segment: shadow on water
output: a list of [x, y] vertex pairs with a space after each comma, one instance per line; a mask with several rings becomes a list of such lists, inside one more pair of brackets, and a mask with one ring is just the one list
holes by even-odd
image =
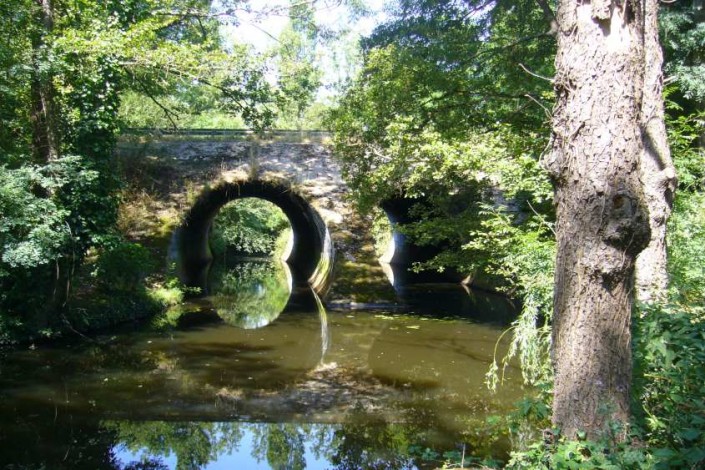
[[[380, 309], [361, 311], [339, 310], [327, 312], [316, 295], [285, 268], [269, 261], [252, 261], [210, 269], [209, 294], [167, 314], [159, 327], [101, 338], [95, 343], [12, 351], [0, 360], [0, 468], [340, 468], [437, 468], [443, 462], [442, 451], [457, 455], [464, 446], [475, 455], [506, 457], [507, 441], [489, 439], [481, 430], [486, 416], [507, 411], [523, 394], [519, 370], [512, 364], [505, 373], [505, 385], [498, 394], [488, 393], [483, 380], [511, 307], [501, 299], [465, 291], [460, 285], [407, 285], [402, 294], [408, 308], [403, 312]], [[508, 345], [502, 341], [497, 352], [502, 355]]]
[[408, 311], [414, 314], [428, 316], [434, 318], [447, 318], [456, 317], [480, 323], [491, 324], [507, 327], [517, 316], [519, 308], [515, 301], [503, 295], [496, 293], [469, 287], [459, 282], [451, 282], [447, 274], [425, 271], [419, 273], [412, 271], [409, 265], [380, 263], [388, 279], [395, 291], [402, 310]]

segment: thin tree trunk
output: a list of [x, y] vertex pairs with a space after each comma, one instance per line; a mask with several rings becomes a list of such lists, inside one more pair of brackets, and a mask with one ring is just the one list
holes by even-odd
[[667, 141], [667, 135], [664, 120], [662, 63], [663, 55], [659, 41], [658, 28], [658, 0], [645, 0], [645, 25], [644, 50], [646, 65], [644, 80], [642, 115], [644, 150], [640, 164], [640, 174], [649, 211], [651, 238], [648, 246], [637, 258], [636, 274], [637, 298], [643, 302], [653, 302], [665, 300], [668, 284], [666, 238], [666, 225], [671, 213], [674, 192], [676, 188], [676, 175]]
[[59, 157], [59, 143], [54, 102], [54, 88], [51, 78], [43, 70], [43, 58], [45, 43], [45, 36], [53, 29], [53, 14], [51, 0], [37, 0], [39, 8], [37, 16], [39, 25], [32, 35], [32, 52], [33, 68], [30, 93], [32, 105], [31, 111], [32, 135], [32, 141], [34, 156], [37, 161], [45, 163]]
[[636, 257], [649, 241], [648, 214], [639, 177], [639, 163], [643, 150], [640, 113], [644, 78], [643, 25], [641, 2], [559, 0], [557, 16], [559, 26], [555, 84], [557, 100], [553, 121], [552, 151], [546, 162], [554, 184], [557, 218], [556, 228], [558, 247], [555, 281], [552, 358], [555, 372], [553, 422], [570, 439], [582, 430], [590, 437], [598, 437], [610, 422], [627, 423], [629, 416], [629, 399], [631, 375], [631, 317]]
[[[32, 145], [33, 157], [37, 163], [44, 164], [57, 159], [60, 155], [60, 146], [56, 116], [56, 109], [54, 101], [55, 91], [51, 76], [47, 72], [46, 39], [53, 29], [53, 11], [51, 0], [35, 0], [37, 5], [34, 28], [31, 33], [32, 61], [32, 70], [30, 88], [30, 98], [31, 102], [30, 117], [32, 128]], [[63, 285], [66, 279], [60, 268], [60, 261], [56, 260], [51, 294], [46, 303], [35, 311], [33, 321], [35, 329], [39, 330], [46, 327], [50, 324], [50, 319], [61, 307], [65, 300]], [[50, 197], [52, 192], [48, 189], [42, 196]]]
[[[705, 0], [693, 0], [692, 7], [695, 11], [695, 20], [697, 24], [705, 23]], [[694, 50], [690, 60], [691, 64], [703, 64], [705, 61], [705, 51], [701, 50]], [[701, 99], [696, 101], [695, 106], [698, 112], [705, 112], [705, 99]], [[705, 130], [704, 128], [700, 135], [699, 142], [700, 149], [705, 149]]]

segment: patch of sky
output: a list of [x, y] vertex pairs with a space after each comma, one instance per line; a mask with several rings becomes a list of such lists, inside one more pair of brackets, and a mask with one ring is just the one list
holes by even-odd
[[[322, 85], [318, 93], [318, 101], [325, 102], [337, 94], [340, 84], [355, 74], [359, 66], [356, 44], [360, 37], [368, 36], [373, 29], [387, 18], [385, 11], [385, 0], [363, 0], [366, 14], [358, 14], [344, 2], [329, 0], [313, 1], [317, 25], [329, 32], [330, 40], [319, 41], [316, 48], [316, 55], [318, 64], [323, 72]], [[238, 44], [249, 44], [258, 54], [265, 54], [277, 45], [279, 36], [289, 21], [288, 11], [289, 1], [283, 0], [251, 0], [238, 5], [232, 16], [228, 15], [222, 17], [231, 19], [222, 22], [221, 33], [227, 45]], [[213, 4], [213, 11], [222, 13], [228, 9], [224, 5], [228, 0], [216, 0]], [[276, 80], [276, 71], [272, 70], [268, 78], [273, 84]]]

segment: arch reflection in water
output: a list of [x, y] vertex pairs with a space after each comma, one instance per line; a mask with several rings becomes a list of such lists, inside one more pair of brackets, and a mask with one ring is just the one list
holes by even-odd
[[[299, 280], [286, 264], [270, 258], [219, 260], [212, 265], [208, 277], [210, 295], [192, 299], [182, 306], [167, 327], [172, 329], [164, 346], [173, 364], [178, 364], [179, 375], [188, 376], [190, 384], [217, 384], [218, 399], [230, 400], [234, 397], [242, 398], [265, 390], [270, 393], [286, 384], [297, 383], [322, 362], [329, 344], [329, 333], [325, 310], [311, 287]], [[195, 407], [203, 395], [188, 389], [180, 397], [182, 408], [193, 401]], [[150, 348], [155, 349], [162, 345], [162, 341], [153, 341]], [[166, 396], [175, 396], [173, 391]]]
[[217, 263], [213, 265], [209, 274], [209, 284], [210, 300], [219, 317], [228, 324], [245, 329], [253, 329], [262, 327], [271, 323], [284, 311], [292, 294], [293, 282], [291, 271], [286, 263], [273, 259], [244, 260], [228, 266]]

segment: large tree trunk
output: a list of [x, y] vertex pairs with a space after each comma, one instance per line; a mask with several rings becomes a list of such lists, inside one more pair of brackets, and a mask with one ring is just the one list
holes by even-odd
[[655, 302], [665, 300], [668, 285], [666, 239], [666, 225], [671, 213], [674, 192], [676, 188], [676, 175], [669, 150], [664, 119], [664, 111], [662, 91], [663, 83], [662, 67], [663, 55], [659, 41], [658, 28], [658, 0], [645, 0], [645, 13], [644, 54], [647, 66], [645, 70], [642, 111], [642, 118], [644, 149], [640, 163], [641, 178], [649, 211], [651, 237], [648, 247], [637, 257], [636, 274], [637, 298], [643, 302]]
[[555, 84], [557, 100], [553, 121], [552, 151], [546, 162], [553, 179], [557, 214], [556, 228], [558, 247], [555, 281], [552, 359], [555, 372], [553, 422], [567, 437], [574, 438], [581, 429], [590, 437], [598, 437], [610, 421], [626, 423], [628, 419], [631, 370], [630, 330], [636, 257], [649, 241], [648, 213], [639, 176], [639, 163], [643, 150], [641, 109], [644, 74], [643, 21], [642, 2], [559, 0], [557, 16], [559, 26]]

